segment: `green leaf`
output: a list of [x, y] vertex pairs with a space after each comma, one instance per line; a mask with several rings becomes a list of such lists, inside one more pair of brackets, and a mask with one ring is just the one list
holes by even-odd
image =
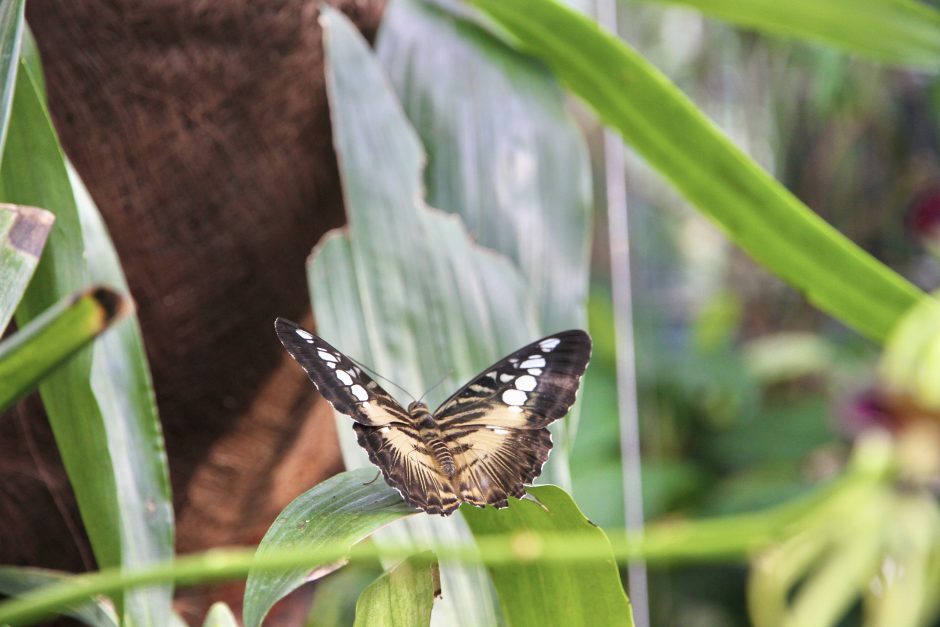
[[[40, 392], [90, 540], [99, 565], [135, 568], [167, 559], [173, 554], [173, 525], [167, 466], [148, 370], [136, 318], [127, 319], [89, 349], [83, 350], [42, 382]], [[95, 283], [108, 284], [126, 293], [128, 288], [99, 214], [83, 188], [69, 179], [66, 161], [28, 67], [20, 65], [5, 156], [0, 173], [3, 200], [48, 208], [57, 216], [43, 256], [16, 314], [19, 326], [24, 326], [62, 298]], [[130, 592], [114, 599], [124, 622], [143, 625], [165, 625], [169, 621], [171, 586], [163, 586]]]
[[203, 627], [238, 627], [238, 623], [232, 611], [227, 604], [220, 602], [216, 602], [210, 608], [203, 623]]
[[8, 0], [0, 4], [0, 163], [2, 163], [3, 154], [10, 117], [13, 98], [14, 94], [25, 20], [24, 15], [25, 0]]
[[[67, 581], [71, 573], [44, 569], [7, 566], [0, 566], [0, 593], [9, 596], [19, 596], [37, 589]], [[64, 613], [91, 627], [116, 627], [120, 624], [114, 610], [113, 605], [104, 598], [99, 597], [94, 601], [90, 601], [69, 609]]]
[[130, 303], [119, 294], [107, 288], [95, 288], [84, 293], [65, 299], [0, 344], [0, 412], [4, 411], [17, 400], [36, 387], [40, 380], [109, 327], [131, 311]]
[[440, 577], [438, 565], [425, 556], [407, 559], [380, 577], [363, 591], [356, 605], [355, 627], [418, 627], [430, 624], [432, 608], [435, 596], [440, 595]]
[[[460, 215], [476, 243], [505, 255], [521, 271], [537, 316], [537, 335], [585, 326], [592, 203], [590, 161], [581, 133], [565, 109], [563, 94], [549, 72], [470, 22], [422, 0], [394, 0], [388, 4], [376, 42], [376, 52], [428, 154], [424, 175], [429, 205]], [[555, 449], [543, 472], [543, 480], [571, 486], [567, 457], [576, 429], [577, 410], [565, 420], [552, 424]]]
[[[421, 171], [425, 159], [422, 148], [365, 42], [339, 14], [326, 8], [321, 19], [325, 26], [327, 81], [335, 143], [346, 202], [348, 229], [331, 232], [315, 249], [308, 271], [319, 334], [343, 351], [389, 377], [417, 397], [445, 375], [444, 383], [428, 393], [428, 401], [433, 406], [470, 377], [500, 357], [537, 337], [534, 305], [520, 272], [505, 258], [475, 243], [457, 218], [424, 205]], [[493, 624], [496, 618], [486, 570], [473, 566], [459, 566], [441, 561], [443, 599], [434, 608], [435, 624]], [[461, 517], [442, 519], [419, 514], [387, 533], [452, 543], [472, 537]], [[370, 465], [364, 451], [357, 445], [348, 417], [338, 416], [339, 434], [347, 468]]]
[[940, 67], [940, 11], [923, 2], [911, 0], [790, 0], [783, 2], [772, 0], [651, 0], [655, 2], [688, 6], [699, 10], [709, 16], [770, 34], [816, 41], [884, 63], [918, 67], [936, 72]]
[[22, 296], [39, 260], [43, 248], [54, 221], [54, 215], [42, 209], [0, 203], [0, 336], [4, 332]]
[[[377, 469], [362, 468], [339, 474], [321, 483], [296, 498], [281, 512], [260, 543], [257, 552], [259, 557], [274, 551], [297, 546], [312, 548], [343, 543], [350, 546], [370, 535], [379, 528], [414, 513], [413, 509], [405, 505], [400, 495], [381, 480], [376, 480]], [[304, 583], [324, 575], [341, 566], [341, 562], [277, 571], [252, 571], [248, 577], [244, 600], [243, 616], [246, 627], [258, 627], [274, 603]]]
[[[504, 612], [510, 625], [633, 626], [631, 608], [622, 586], [615, 559], [612, 553], [608, 559], [588, 563], [570, 564], [535, 562], [493, 566], [489, 569], [499, 594]], [[586, 519], [569, 496], [557, 486], [538, 486], [529, 489], [530, 495], [539, 501], [510, 499], [510, 508], [495, 515], [491, 512], [466, 508], [465, 517], [478, 538], [515, 531], [519, 534], [514, 544], [519, 555], [525, 555], [530, 544], [534, 555], [539, 553], [539, 534], [579, 534], [579, 538], [591, 538], [599, 544], [609, 547], [610, 543], [602, 530]]]
[[698, 207], [719, 224], [738, 246], [801, 292], [816, 306], [874, 340], [882, 341], [901, 315], [923, 295], [919, 290], [858, 247], [816, 215], [739, 149], [668, 79], [623, 42], [598, 27], [592, 20], [551, 0], [471, 0], [499, 23], [521, 48], [546, 61], [561, 81], [594, 108], [603, 122], [620, 131], [627, 142]]

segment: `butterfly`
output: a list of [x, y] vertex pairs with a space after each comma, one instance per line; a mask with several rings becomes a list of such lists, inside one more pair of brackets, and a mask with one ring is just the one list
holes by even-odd
[[404, 409], [355, 362], [319, 337], [282, 317], [275, 320], [275, 331], [283, 346], [303, 368], [320, 393], [339, 412], [351, 416], [358, 441], [382, 473], [387, 483], [397, 490], [408, 504], [430, 514], [449, 515], [465, 502], [476, 506], [508, 507], [508, 497], [522, 498], [525, 494], [524, 485], [530, 484], [540, 473], [553, 445], [547, 425], [567, 414], [576, 397], [579, 381], [590, 359], [591, 341], [586, 331], [574, 330], [553, 334], [529, 344], [493, 364], [448, 398], [432, 413], [426, 404], [416, 400]]

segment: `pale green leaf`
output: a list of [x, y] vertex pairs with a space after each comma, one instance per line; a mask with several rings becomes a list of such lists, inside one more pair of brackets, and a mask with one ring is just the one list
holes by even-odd
[[440, 582], [439, 569], [436, 562], [423, 557], [419, 559], [407, 559], [385, 573], [363, 591], [356, 605], [355, 627], [417, 627], [429, 625], [435, 596], [440, 594]]
[[[536, 311], [538, 336], [585, 326], [591, 222], [591, 177], [589, 157], [579, 129], [565, 110], [563, 94], [548, 71], [513, 50], [474, 23], [421, 0], [392, 0], [386, 9], [375, 50], [428, 154], [424, 177], [429, 205], [460, 215], [474, 242], [507, 256], [521, 272]], [[570, 486], [567, 456], [573, 440], [578, 412], [574, 410], [566, 420], [552, 424], [555, 451], [543, 470], [543, 480]]]

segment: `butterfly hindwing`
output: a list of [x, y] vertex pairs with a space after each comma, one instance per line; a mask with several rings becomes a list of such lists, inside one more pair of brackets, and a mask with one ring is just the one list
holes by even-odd
[[420, 437], [418, 430], [409, 425], [399, 424], [382, 427], [369, 427], [356, 423], [354, 427], [360, 445], [367, 451], [370, 461], [379, 467], [387, 483], [398, 490], [408, 504], [432, 514], [448, 515], [459, 507], [460, 501], [455, 494], [451, 479], [442, 474], [427, 445]]
[[336, 410], [349, 416], [358, 423], [369, 426], [382, 426], [397, 422], [408, 423], [410, 419], [406, 411], [355, 363], [325, 341], [294, 323], [279, 317], [275, 322], [276, 334], [285, 348], [303, 368], [322, 396], [333, 405]]

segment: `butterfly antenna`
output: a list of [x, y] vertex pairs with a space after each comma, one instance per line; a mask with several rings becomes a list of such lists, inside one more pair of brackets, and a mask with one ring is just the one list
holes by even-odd
[[419, 403], [432, 391], [437, 387], [443, 383], [451, 374], [455, 371], [452, 369], [444, 375], [435, 383], [428, 389], [422, 395], [418, 400]]
[[383, 376], [373, 369], [353, 358], [349, 357], [350, 361], [367, 371], [374, 377], [382, 380], [393, 386], [403, 392], [413, 400], [416, 400], [414, 396], [410, 394], [410, 392], [403, 387], [388, 378]]

